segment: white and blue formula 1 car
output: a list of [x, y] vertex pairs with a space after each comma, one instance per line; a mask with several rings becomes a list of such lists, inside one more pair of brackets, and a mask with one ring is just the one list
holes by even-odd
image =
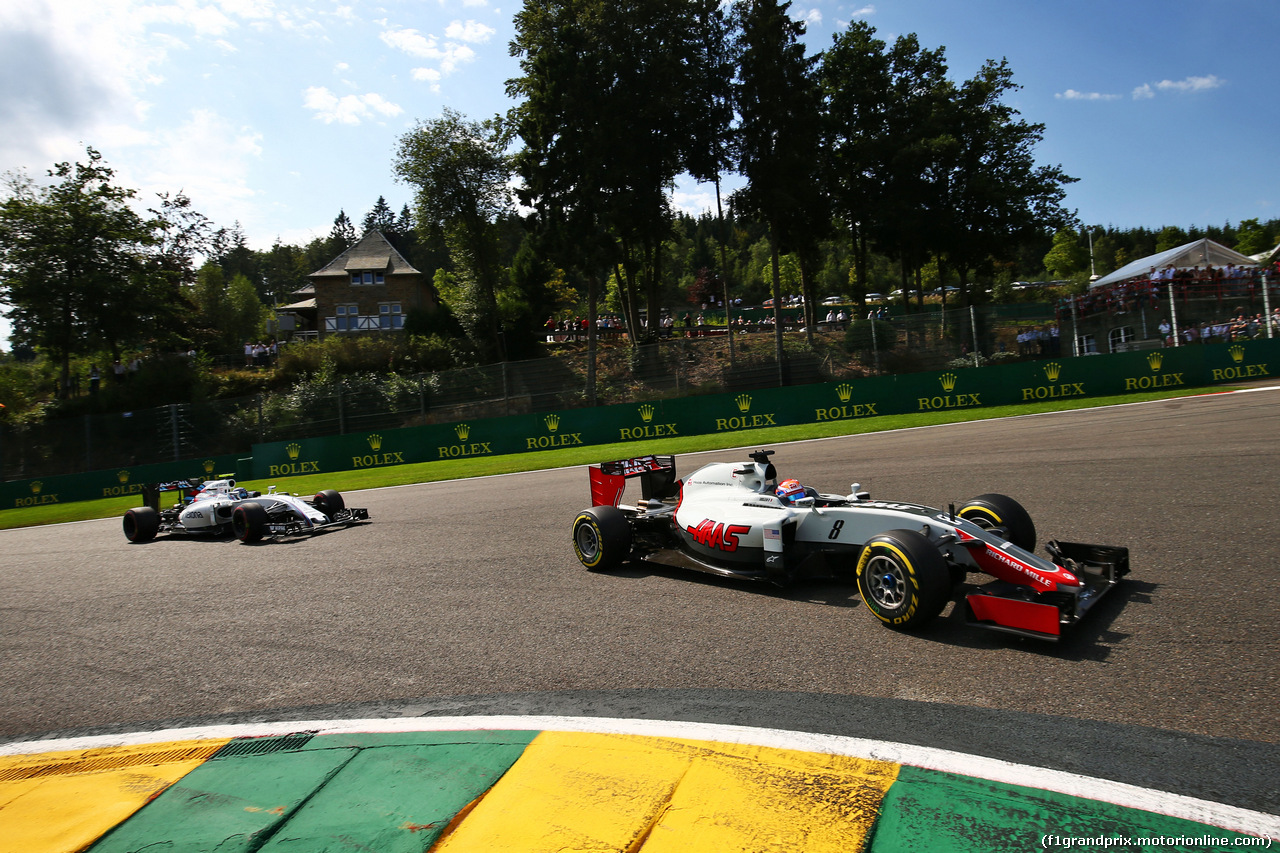
[[[368, 509], [346, 507], [340, 492], [324, 489], [310, 499], [276, 491], [273, 485], [266, 495], [237, 486], [235, 479], [225, 478], [210, 481], [180, 480], [144, 486], [143, 493], [147, 505], [129, 510], [122, 519], [126, 539], [135, 543], [148, 542], [161, 533], [181, 535], [220, 536], [231, 534], [243, 542], [252, 543], [264, 538], [310, 534], [369, 520]], [[177, 503], [167, 508], [160, 508], [161, 494], [177, 492]]]
[[[760, 450], [741, 463], [708, 463], [681, 481], [676, 478], [674, 457], [644, 456], [589, 467], [592, 507], [579, 512], [573, 523], [573, 545], [578, 558], [589, 570], [607, 570], [626, 560], [642, 560], [724, 576], [783, 585], [805, 578], [837, 578], [856, 583], [863, 602], [885, 626], [908, 631], [933, 621], [954, 596], [971, 626], [1058, 641], [1064, 628], [1075, 623], [1130, 571], [1127, 548], [1055, 541], [1046, 542], [1047, 558], [1035, 555], [1036, 529], [1028, 513], [1016, 500], [1000, 494], [985, 494], [944, 510], [907, 502], [874, 501], [854, 483], [848, 495], [820, 494], [810, 488], [789, 501], [777, 496], [778, 476], [769, 450]], [[620, 503], [628, 479], [640, 478], [642, 494], [635, 506]], [[967, 584], [970, 572], [988, 576], [982, 585]]]

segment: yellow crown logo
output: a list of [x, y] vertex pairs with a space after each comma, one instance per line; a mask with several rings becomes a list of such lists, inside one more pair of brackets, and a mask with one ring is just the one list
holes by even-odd
[[1240, 363], [1243, 361], [1244, 353], [1244, 348], [1241, 344], [1236, 344], [1231, 346], [1228, 351], [1232, 358], [1236, 363]]
[[735, 400], [737, 407], [741, 412], [745, 413], [749, 411], [752, 401], [751, 395], [746, 394], [740, 394]]
[[1049, 381], [1057, 381], [1061, 372], [1061, 364], [1051, 362], [1044, 366], [1045, 375]]
[[656, 410], [651, 404], [644, 404], [638, 407], [638, 411], [643, 422], [647, 423], [651, 422]]
[[939, 377], [939, 380], [944, 391], [951, 392], [956, 386], [958, 377], [953, 373], [947, 373]]
[[835, 389], [839, 399], [841, 402], [846, 403], [851, 399], [853, 387], [847, 383], [843, 383]]
[[42, 481], [33, 481], [30, 485], [31, 490], [33, 494], [37, 494], [41, 493], [43, 485]]
[[367, 441], [372, 450], [379, 451], [382, 445], [382, 436], [378, 434], [372, 434], [367, 437]]
[[550, 432], [557, 432], [560, 421], [560, 418], [554, 414], [548, 414], [544, 420], [547, 427]]
[[1162, 353], [1158, 352], [1153, 352], [1148, 355], [1146, 360], [1153, 371], [1158, 371], [1161, 367], [1163, 359]]
[[206, 475], [212, 476], [215, 466], [215, 460], [209, 459], [204, 461], [202, 466], [206, 474]]
[[295, 442], [286, 445], [286, 451], [290, 460], [297, 460], [300, 453], [301, 448], [299, 444]]
[[121, 470], [116, 474], [118, 481], [122, 484], [127, 484], [129, 480], [130, 476], [130, 472], [127, 470]]
[[468, 424], [457, 424], [454, 429], [455, 433], [460, 441], [466, 441], [469, 435], [470, 428]]

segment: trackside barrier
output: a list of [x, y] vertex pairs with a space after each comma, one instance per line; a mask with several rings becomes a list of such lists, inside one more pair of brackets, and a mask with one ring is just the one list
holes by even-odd
[[745, 432], [765, 427], [863, 419], [883, 415], [946, 411], [1212, 385], [1274, 377], [1280, 364], [1280, 339], [1257, 339], [1227, 344], [1199, 345], [1148, 351], [1031, 361], [982, 368], [874, 377], [863, 379], [577, 409], [255, 444], [250, 459], [231, 457], [142, 466], [132, 469], [0, 484], [0, 507], [9, 508], [133, 493], [142, 482], [233, 470], [241, 480], [259, 480], [445, 460], [513, 454], [558, 448], [709, 434]]

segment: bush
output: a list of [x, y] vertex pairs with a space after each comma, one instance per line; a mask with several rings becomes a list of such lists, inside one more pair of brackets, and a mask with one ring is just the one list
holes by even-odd
[[891, 322], [881, 320], [853, 320], [845, 333], [845, 345], [851, 351], [876, 349], [883, 351], [892, 349], [897, 344], [897, 331]]

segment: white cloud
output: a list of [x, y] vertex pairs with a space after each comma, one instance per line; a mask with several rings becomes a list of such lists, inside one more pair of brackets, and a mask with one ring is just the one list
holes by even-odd
[[[434, 35], [424, 35], [413, 29], [390, 29], [381, 33], [380, 38], [388, 45], [415, 57], [436, 61], [442, 74], [451, 74], [460, 64], [472, 61], [476, 52], [466, 45], [452, 41], [442, 44]], [[455, 21], [447, 31], [459, 37], [474, 37], [482, 41], [487, 39], [494, 31], [488, 27], [472, 22], [463, 23]], [[425, 69], [415, 69], [415, 79], [425, 79], [420, 73]]]
[[469, 20], [465, 22], [455, 20], [448, 25], [445, 32], [446, 38], [475, 43], [482, 43], [487, 41], [497, 31], [491, 27], [475, 21]]
[[1191, 76], [1179, 81], [1163, 80], [1153, 84], [1144, 83], [1133, 90], [1133, 99], [1147, 99], [1154, 98], [1157, 92], [1164, 93], [1184, 94], [1204, 92], [1225, 86], [1226, 81], [1214, 75], [1206, 76]]
[[1068, 89], [1064, 92], [1055, 94], [1054, 98], [1065, 100], [1104, 101], [1118, 100], [1121, 96], [1116, 94], [1109, 94], [1093, 92], [1082, 92], [1072, 89]]
[[1169, 91], [1182, 93], [1206, 91], [1221, 87], [1227, 82], [1213, 75], [1203, 76], [1204, 77], [1195, 76], [1189, 77], [1181, 81], [1164, 80], [1156, 84], [1156, 88], [1162, 91]]
[[134, 176], [147, 196], [159, 192], [182, 192], [191, 197], [197, 208], [218, 221], [244, 220], [249, 212], [247, 207], [257, 193], [249, 187], [250, 166], [262, 155], [262, 134], [246, 127], [237, 127], [211, 109], [192, 110], [182, 125], [153, 135], [142, 160], [145, 165], [134, 167], [140, 174]]
[[310, 87], [303, 91], [303, 106], [315, 112], [315, 117], [327, 124], [335, 123], [356, 125], [365, 120], [396, 116], [403, 112], [403, 108], [375, 93], [356, 95], [337, 96], [324, 87]]

